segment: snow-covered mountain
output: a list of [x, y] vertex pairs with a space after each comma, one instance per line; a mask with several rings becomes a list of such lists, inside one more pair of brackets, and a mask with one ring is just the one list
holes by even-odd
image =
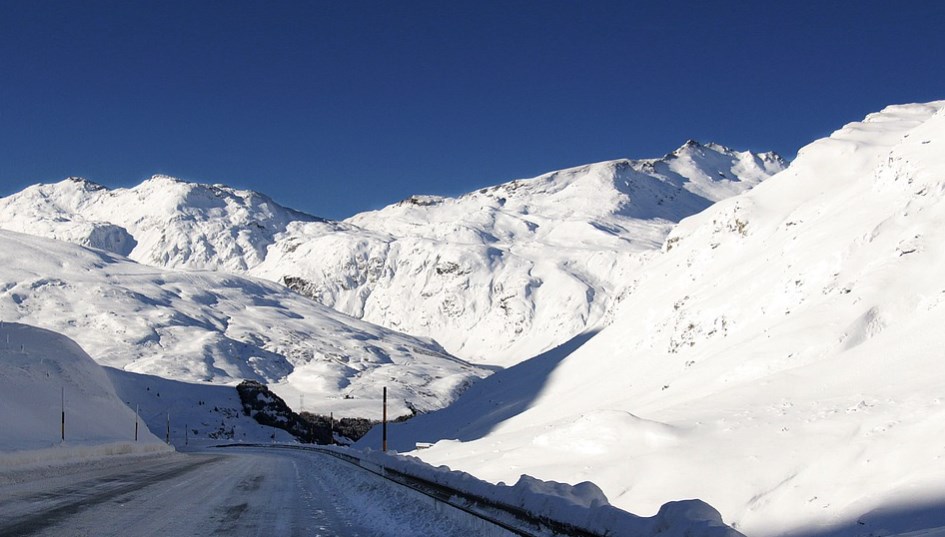
[[468, 470], [488, 479], [510, 481], [524, 472], [545, 479], [595, 482], [619, 507], [647, 515], [669, 498], [698, 497], [718, 508], [727, 522], [749, 535], [926, 535], [929, 528], [945, 529], [945, 370], [942, 366], [945, 330], [945, 100], [933, 103], [889, 107], [804, 148], [789, 169], [746, 193], [724, 200], [678, 225], [619, 306], [610, 325], [596, 334], [589, 333], [558, 350], [495, 375], [475, 386], [448, 409], [412, 420], [391, 431], [397, 447], [405, 448], [413, 442], [446, 439], [416, 454], [432, 463]]
[[237, 190], [221, 185], [202, 185], [158, 175], [133, 188], [111, 190], [83, 179], [72, 178], [53, 184], [36, 185], [0, 200], [0, 228], [63, 240], [108, 251], [129, 257], [139, 262], [160, 267], [242, 272], [262, 261], [275, 235], [285, 230], [288, 223], [294, 221], [318, 221], [315, 217], [280, 206], [264, 195], [250, 191]]
[[109, 190], [79, 178], [33, 187], [0, 200], [0, 228], [54, 238], [110, 251], [158, 267], [247, 273], [284, 284], [336, 310], [400, 331], [435, 339], [451, 353], [473, 361], [504, 365], [514, 363], [561, 343], [602, 320], [616, 298], [636, 276], [642, 252], [657, 250], [674, 223], [724, 198], [750, 188], [786, 166], [778, 155], [734, 151], [721, 146], [691, 141], [660, 159], [611, 161], [574, 168], [488, 188], [456, 198], [416, 196], [381, 210], [360, 214], [344, 222], [330, 222], [284, 208], [262, 194], [156, 176], [134, 188]]
[[637, 275], [641, 253], [658, 249], [674, 223], [724, 198], [750, 188], [786, 166], [774, 153], [756, 154], [691, 141], [663, 158], [602, 162], [499, 185], [455, 198], [416, 196], [378, 211], [359, 214], [342, 223], [326, 222], [293, 223], [269, 250], [268, 257], [251, 273], [283, 283], [333, 308], [403, 332], [435, 338], [450, 352], [476, 362], [510, 365], [555, 346], [603, 320], [615, 299]]
[[101, 364], [124, 370], [192, 382], [234, 383], [247, 378], [269, 383], [276, 392], [293, 403], [304, 393], [308, 410], [366, 417], [380, 416], [381, 386], [389, 386], [393, 416], [444, 407], [470, 382], [487, 373], [451, 356], [434, 342], [400, 334], [339, 313], [272, 282], [206, 271], [193, 272], [152, 268], [106, 252], [63, 242], [0, 230], [0, 319], [37, 325], [65, 334], [80, 343]]

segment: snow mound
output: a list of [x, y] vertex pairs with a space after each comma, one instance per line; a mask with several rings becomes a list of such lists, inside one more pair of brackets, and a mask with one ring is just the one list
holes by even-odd
[[536, 435], [533, 440], [534, 445], [544, 449], [584, 455], [598, 455], [606, 453], [616, 446], [627, 445], [642, 446], [654, 450], [668, 447], [676, 444], [680, 433], [673, 426], [639, 418], [628, 412], [616, 411], [595, 411], [558, 424], [554, 428]]
[[567, 483], [543, 480], [522, 474], [513, 485], [487, 483], [465, 472], [451, 470], [447, 466], [434, 467], [416, 458], [368, 450], [357, 454], [363, 466], [367, 462], [378, 468], [388, 469], [462, 492], [472, 498], [484, 499], [486, 504], [497, 504], [512, 507], [528, 513], [531, 517], [582, 530], [597, 535], [629, 536], [716, 537], [743, 537], [741, 533], [724, 524], [720, 513], [704, 502], [697, 500], [673, 501], [662, 506], [653, 517], [641, 517], [613, 506], [600, 488], [591, 482], [584, 482], [573, 485]]
[[[135, 413], [117, 395], [105, 372], [72, 340], [58, 333], [19, 323], [1, 322], [0, 327], [0, 383], [4, 387], [0, 394], [0, 431], [0, 459], [6, 464], [36, 463], [44, 459], [66, 456], [69, 452], [83, 449], [89, 453], [122, 453], [164, 445], [142, 425], [138, 440], [139, 448], [134, 446]], [[37, 453], [8, 453], [44, 450]]]

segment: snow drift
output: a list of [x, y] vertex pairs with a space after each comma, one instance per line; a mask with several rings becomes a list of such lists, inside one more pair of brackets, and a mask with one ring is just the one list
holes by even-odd
[[[137, 445], [134, 441], [135, 413], [117, 395], [105, 372], [73, 341], [58, 333], [19, 323], [1, 322], [0, 327], [0, 383], [4, 387], [0, 394], [0, 431], [0, 459], [5, 465], [28, 462], [39, 462], [43, 453], [59, 458], [68, 456], [70, 451], [126, 452], [167, 449], [142, 423]], [[40, 451], [30, 455], [15, 452]], [[48, 452], [41, 451], [48, 448], [56, 448]]]

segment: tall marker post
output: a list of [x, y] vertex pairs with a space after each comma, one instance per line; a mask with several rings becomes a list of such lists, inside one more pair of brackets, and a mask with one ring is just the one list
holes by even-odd
[[138, 440], [138, 423], [139, 407], [137, 404], [136, 407], [135, 422], [134, 439], [136, 443]]
[[64, 402], [64, 385], [61, 389], [61, 442], [64, 442], [64, 425], [65, 421]]
[[382, 451], [387, 453], [387, 388], [386, 385], [383, 389], [383, 408], [382, 431]]

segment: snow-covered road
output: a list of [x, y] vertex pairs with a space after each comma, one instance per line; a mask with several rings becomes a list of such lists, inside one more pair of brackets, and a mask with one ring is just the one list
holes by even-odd
[[244, 450], [155, 457], [97, 465], [65, 471], [63, 475], [17, 478], [18, 483], [0, 484], [0, 536], [124, 535], [346, 536], [465, 535], [469, 531], [434, 512], [407, 491], [331, 457], [315, 453], [248, 449]]

